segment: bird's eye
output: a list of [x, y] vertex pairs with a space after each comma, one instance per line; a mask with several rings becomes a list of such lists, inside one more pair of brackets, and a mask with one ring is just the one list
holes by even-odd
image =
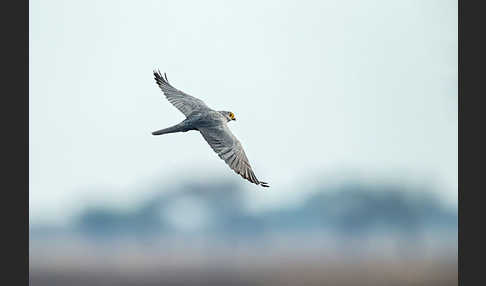
[[231, 111], [229, 114], [229, 115], [231, 119], [234, 119], [235, 116], [234, 115]]

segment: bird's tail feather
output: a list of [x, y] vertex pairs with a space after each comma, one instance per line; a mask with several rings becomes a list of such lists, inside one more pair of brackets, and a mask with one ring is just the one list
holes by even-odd
[[159, 135], [173, 133], [178, 132], [182, 132], [184, 131], [183, 127], [178, 124], [177, 125], [163, 129], [156, 131], [152, 132], [152, 135]]

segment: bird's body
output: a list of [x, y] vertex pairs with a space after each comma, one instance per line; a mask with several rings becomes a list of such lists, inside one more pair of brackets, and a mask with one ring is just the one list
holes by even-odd
[[252, 170], [249, 162], [239, 140], [233, 135], [228, 127], [227, 123], [236, 119], [233, 113], [228, 111], [216, 111], [210, 108], [201, 100], [176, 89], [168, 83], [167, 77], [163, 78], [160, 72], [154, 71], [155, 80], [169, 101], [187, 117], [180, 123], [170, 127], [153, 132], [152, 135], [158, 135], [196, 130], [200, 132], [203, 137], [217, 154], [222, 159], [238, 174], [249, 181], [263, 187], [268, 187], [268, 183], [264, 182], [258, 180]]

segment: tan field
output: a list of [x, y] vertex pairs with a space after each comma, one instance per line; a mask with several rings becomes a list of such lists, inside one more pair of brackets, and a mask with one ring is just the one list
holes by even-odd
[[439, 286], [458, 285], [457, 257], [452, 255], [441, 257], [437, 256], [430, 258], [374, 258], [368, 257], [344, 258], [334, 255], [324, 255], [318, 251], [271, 252], [263, 249], [259, 251], [240, 249], [224, 252], [207, 249], [177, 250], [163, 251], [159, 250], [145, 251], [130, 248], [114, 251], [88, 251], [81, 249], [73, 249], [59, 247], [56, 252], [51, 252], [47, 249], [40, 250], [31, 250], [30, 273], [30, 286], [79, 285], [182, 285], [347, 285], [373, 286], [404, 285], [435, 285]]

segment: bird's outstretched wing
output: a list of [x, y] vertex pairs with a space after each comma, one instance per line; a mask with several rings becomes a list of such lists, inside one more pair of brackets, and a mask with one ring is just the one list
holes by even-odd
[[252, 169], [241, 144], [237, 138], [232, 133], [226, 124], [213, 127], [198, 128], [198, 129], [204, 138], [218, 155], [222, 159], [228, 164], [230, 168], [247, 180], [263, 187], [269, 187], [268, 183], [260, 181], [257, 179]]
[[201, 100], [185, 93], [175, 88], [168, 82], [167, 77], [164, 72], [165, 79], [161, 74], [160, 71], [153, 71], [155, 80], [158, 85], [161, 89], [170, 103], [172, 104], [179, 110], [187, 117], [193, 111], [201, 109], [208, 108], [205, 103]]

